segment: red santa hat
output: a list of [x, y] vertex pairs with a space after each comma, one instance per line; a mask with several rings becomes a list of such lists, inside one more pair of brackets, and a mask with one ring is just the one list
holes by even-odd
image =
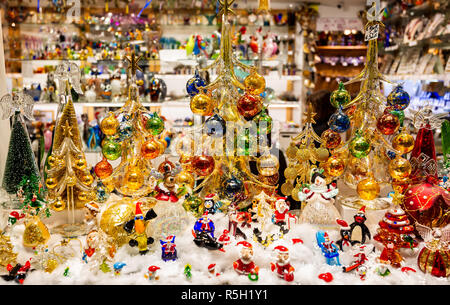
[[289, 253], [289, 249], [287, 247], [280, 245], [278, 247], [277, 245], [274, 249], [274, 251], [276, 251], [278, 253]]
[[276, 198], [276, 202], [283, 201], [284, 203], [287, 199], [287, 197], [282, 197], [280, 196]]
[[350, 226], [348, 224], [345, 220], [337, 219], [336, 218], [336, 222], [341, 226], [341, 230], [350, 230]]
[[205, 200], [215, 199], [213, 198], [217, 195], [214, 193], [210, 193], [212, 194], [208, 194], [205, 198]]
[[143, 214], [140, 206], [141, 206], [142, 203], [141, 202], [137, 202], [136, 205], [135, 217], [136, 216], [143, 216]]
[[154, 272], [160, 269], [161, 268], [153, 265], [149, 267], [148, 270], [148, 271], [153, 272]]
[[360, 214], [365, 215], [365, 211], [366, 207], [365, 205], [363, 206], [359, 209], [359, 210], [357, 214]]
[[216, 264], [210, 264], [208, 267], [208, 271], [212, 272], [213, 270], [214, 272], [215, 268]]
[[175, 237], [174, 235], [171, 235], [166, 237], [166, 242], [168, 242], [172, 243]]
[[237, 247], [238, 246], [242, 245], [243, 248], [252, 249], [252, 244], [246, 241], [241, 241], [237, 243]]

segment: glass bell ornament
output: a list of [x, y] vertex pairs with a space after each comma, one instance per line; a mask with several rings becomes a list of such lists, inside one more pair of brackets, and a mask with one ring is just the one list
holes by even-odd
[[400, 122], [399, 118], [395, 115], [391, 113], [387, 112], [389, 113], [385, 113], [378, 118], [377, 123], [377, 129], [384, 135], [391, 135], [395, 133], [399, 128], [400, 126]]
[[218, 114], [214, 114], [214, 115], [208, 118], [205, 122], [204, 127], [207, 135], [217, 138], [219, 138], [223, 137], [226, 133], [226, 123], [224, 119], [219, 115]]
[[103, 179], [108, 177], [111, 175], [113, 171], [113, 167], [112, 166], [108, 161], [104, 155], [102, 159], [102, 160], [95, 165], [94, 170], [94, 171], [98, 178]]
[[402, 132], [395, 136], [393, 140], [392, 141], [392, 147], [396, 150], [402, 154], [406, 154], [412, 151], [413, 150], [415, 141], [413, 136], [405, 131], [407, 130], [403, 128]]
[[247, 119], [251, 119], [255, 116], [262, 110], [263, 106], [263, 104], [261, 99], [258, 95], [248, 94], [250, 93], [245, 93], [245, 94], [241, 96], [237, 102], [237, 108], [239, 112], [242, 116]]
[[192, 97], [193, 97], [199, 93], [199, 87], [203, 87], [206, 86], [206, 81], [202, 78], [200, 76], [198, 71], [196, 69], [194, 76], [188, 80], [186, 86], [186, 90], [189, 96]]
[[365, 200], [372, 200], [378, 197], [378, 196], [380, 192], [380, 186], [378, 182], [374, 179], [372, 175], [369, 176], [369, 177], [360, 181], [357, 186], [357, 192], [360, 198], [364, 199]]
[[360, 130], [359, 130], [355, 132], [355, 137], [350, 141], [349, 146], [349, 150], [352, 155], [357, 158], [361, 158], [365, 157], [370, 153], [371, 149], [371, 144], [369, 140], [364, 136]]
[[200, 93], [192, 97], [192, 98], [190, 102], [190, 108], [193, 113], [196, 114], [203, 116], [208, 116], [212, 115], [215, 104], [212, 98], [205, 94], [201, 93]]
[[339, 108], [337, 112], [332, 115], [331, 116], [328, 122], [328, 124], [331, 130], [336, 131], [334, 132], [342, 133], [346, 131], [350, 128], [350, 120], [348, 116], [342, 111], [342, 108]]
[[408, 93], [404, 90], [402, 86], [399, 85], [388, 95], [387, 100], [387, 104], [388, 106], [392, 106], [397, 110], [405, 110], [408, 106], [410, 102], [410, 97]]
[[322, 133], [321, 138], [324, 141], [326, 148], [331, 149], [333, 149], [339, 146], [342, 140], [341, 141], [341, 137], [339, 133], [334, 131], [330, 129], [327, 129]]
[[390, 161], [388, 168], [389, 173], [393, 179], [397, 180], [404, 180], [408, 178], [411, 173], [412, 168], [410, 163], [407, 159], [400, 157], [402, 156], [397, 155], [394, 159]]
[[119, 125], [119, 121], [118, 121], [115, 116], [111, 111], [108, 116], [103, 119], [100, 124], [100, 128], [104, 135], [105, 134], [107, 136], [111, 136], [116, 134], [118, 130]]
[[214, 169], [215, 163], [214, 158], [210, 156], [202, 155], [198, 156], [194, 156], [191, 163], [194, 171], [197, 175], [202, 176], [206, 176], [212, 173]]
[[117, 159], [121, 156], [122, 152], [122, 143], [120, 142], [116, 142], [113, 138], [109, 137], [107, 137], [103, 140], [102, 145], [102, 152], [104, 157], [109, 160], [113, 161]]
[[266, 84], [265, 79], [264, 77], [257, 73], [255, 69], [252, 69], [250, 73], [246, 78], [245, 76], [244, 82], [245, 90], [250, 93], [253, 94], [258, 95], [264, 92]]
[[343, 82], [339, 82], [339, 86], [338, 89], [332, 92], [330, 98], [330, 103], [336, 108], [340, 108], [341, 105], [343, 107], [350, 102], [351, 98], [350, 93], [346, 90], [344, 85]]

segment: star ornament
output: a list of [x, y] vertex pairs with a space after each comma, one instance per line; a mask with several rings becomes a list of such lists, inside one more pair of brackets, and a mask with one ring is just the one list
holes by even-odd
[[66, 120], [65, 125], [62, 126], [63, 131], [63, 135], [66, 137], [71, 137], [73, 136], [72, 131], [72, 127], [70, 126], [68, 120], [67, 122]]
[[316, 124], [314, 123], [316, 123], [314, 119], [317, 113], [316, 114], [313, 110], [312, 104], [310, 103], [307, 104], [306, 112], [303, 113], [306, 118], [306, 123]]
[[2, 119], [4, 120], [10, 118], [16, 111], [20, 111], [25, 117], [31, 121], [34, 121], [33, 112], [32, 114], [34, 103], [33, 98], [29, 95], [22, 92], [15, 92], [13, 93], [4, 95], [0, 100], [0, 107], [2, 111]]
[[229, 13], [235, 14], [233, 10], [230, 8], [231, 6], [235, 1], [236, 0], [218, 0], [220, 5], [221, 5], [221, 9], [218, 14], [218, 16], [222, 15], [228, 16], [228, 12]]
[[130, 57], [125, 57], [125, 59], [128, 63], [127, 72], [128, 74], [131, 70], [131, 75], [136, 75], [136, 71], [138, 70], [142, 72], [143, 72], [141, 68], [138, 64], [139, 62], [142, 58], [142, 56], [136, 57], [134, 51]]

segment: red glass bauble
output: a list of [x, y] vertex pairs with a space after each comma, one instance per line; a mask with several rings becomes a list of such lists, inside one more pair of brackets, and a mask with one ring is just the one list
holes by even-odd
[[341, 142], [341, 137], [339, 133], [334, 131], [330, 129], [328, 129], [324, 131], [321, 136], [322, 140], [324, 140], [326, 147], [326, 148], [331, 149], [338, 147]]
[[103, 158], [100, 162], [95, 165], [94, 170], [95, 174], [101, 179], [103, 179], [111, 175], [113, 171], [113, 167], [112, 166], [104, 156]]
[[391, 113], [384, 113], [377, 121], [377, 127], [380, 132], [385, 135], [391, 135], [396, 132], [399, 128], [400, 126], [400, 122], [398, 117]]
[[214, 166], [215, 162], [213, 157], [201, 155], [202, 156], [196, 156], [192, 158], [192, 167], [195, 173], [200, 176], [206, 176], [210, 174], [211, 174], [214, 169]]
[[246, 118], [246, 119], [250, 119], [257, 115], [262, 109], [263, 105], [261, 98], [259, 96], [246, 93], [240, 97], [237, 103], [237, 108], [240, 114]]

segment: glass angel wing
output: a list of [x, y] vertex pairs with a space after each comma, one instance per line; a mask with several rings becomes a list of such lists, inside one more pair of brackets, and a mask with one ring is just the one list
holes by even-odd
[[8, 94], [4, 95], [0, 100], [0, 106], [2, 113], [2, 119], [4, 120], [10, 118], [16, 111], [20, 111], [25, 117], [31, 121], [34, 121], [33, 112], [34, 101], [31, 96], [22, 92], [14, 92], [16, 93]]

